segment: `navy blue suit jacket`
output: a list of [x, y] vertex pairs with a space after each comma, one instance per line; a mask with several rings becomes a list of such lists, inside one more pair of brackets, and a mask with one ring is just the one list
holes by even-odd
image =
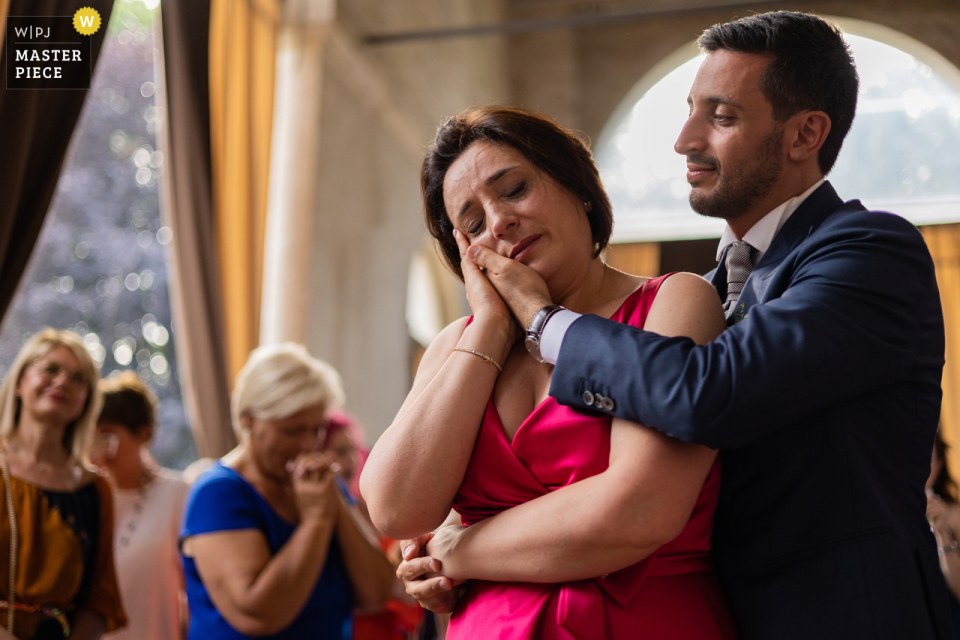
[[[713, 536], [715, 565], [745, 639], [808, 640], [869, 638], [897, 640], [949, 637], [949, 616], [945, 583], [939, 569], [935, 541], [925, 517], [924, 490], [940, 408], [944, 342], [943, 320], [933, 263], [920, 233], [908, 221], [889, 213], [866, 211], [858, 200], [844, 203], [826, 182], [792, 214], [752, 273], [740, 297], [745, 317], [708, 345], [698, 346], [687, 338], [667, 338], [587, 314], [573, 323], [565, 335], [550, 392], [561, 404], [584, 408], [585, 390], [614, 400], [613, 415], [646, 425], [683, 440], [722, 449], [723, 477]], [[727, 277], [722, 266], [707, 276], [725, 298]]]

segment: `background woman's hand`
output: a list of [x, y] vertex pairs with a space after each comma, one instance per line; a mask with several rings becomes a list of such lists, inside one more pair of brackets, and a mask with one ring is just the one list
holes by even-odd
[[313, 519], [330, 522], [335, 521], [340, 508], [335, 476], [335, 470], [331, 469], [332, 461], [328, 456], [316, 453], [309, 453], [299, 456], [294, 462], [291, 472], [292, 488], [301, 520]]

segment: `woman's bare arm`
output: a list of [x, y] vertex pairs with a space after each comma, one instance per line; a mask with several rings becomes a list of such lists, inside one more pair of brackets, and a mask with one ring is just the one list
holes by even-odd
[[[476, 320], [468, 326], [466, 318], [454, 322], [440, 333], [425, 353], [411, 390], [393, 423], [378, 440], [365, 464], [360, 480], [360, 488], [374, 525], [385, 534], [397, 539], [412, 538], [436, 528], [446, 518], [467, 467], [486, 406], [499, 374], [498, 368], [473, 354], [454, 350], [458, 348], [486, 354], [502, 366], [518, 331], [509, 311], [492, 286], [472, 260], [463, 260], [462, 265], [467, 296]], [[462, 257], [467, 248], [466, 240], [457, 236]]]
[[334, 526], [332, 521], [307, 520], [300, 523], [292, 536], [276, 555], [271, 557], [266, 538], [260, 530], [252, 529], [220, 532], [193, 536], [184, 542], [184, 551], [194, 557], [200, 577], [216, 608], [232, 627], [244, 635], [256, 636], [277, 633], [291, 624], [307, 601], [318, 580], [326, 559]]

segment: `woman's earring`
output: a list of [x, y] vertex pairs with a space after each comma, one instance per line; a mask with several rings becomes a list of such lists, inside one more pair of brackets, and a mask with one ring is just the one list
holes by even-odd
[[590, 213], [592, 210], [592, 202], [588, 201], [584, 201], [586, 202], [583, 202], [584, 209], [586, 213]]

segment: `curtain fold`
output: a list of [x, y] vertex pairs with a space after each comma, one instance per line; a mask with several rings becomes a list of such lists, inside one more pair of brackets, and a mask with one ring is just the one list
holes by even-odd
[[[0, 54], [0, 121], [3, 125], [3, 133], [0, 137], [0, 275], [0, 320], [4, 316], [15, 294], [37, 240], [54, 193], [64, 160], [87, 93], [80, 90], [6, 90], [6, 46]], [[51, 27], [51, 41], [65, 41], [78, 36], [69, 22], [49, 20], [43, 16], [70, 16], [84, 6], [96, 9], [102, 17], [102, 26], [92, 37], [92, 54], [94, 67], [101, 49], [114, 0], [0, 0], [1, 25], [6, 29], [6, 16], [42, 16], [35, 19], [37, 26]]]
[[164, 73], [155, 74], [167, 108], [166, 134], [162, 139], [168, 171], [162, 184], [163, 214], [173, 232], [168, 267], [171, 277], [171, 298], [180, 370], [181, 387], [198, 452], [202, 457], [220, 457], [234, 447], [236, 442], [230, 418], [228, 373], [227, 369], [219, 265], [216, 257], [215, 226], [213, 213], [208, 70], [210, 14], [210, 0], [162, 0], [161, 11]]
[[660, 244], [656, 242], [640, 242], [636, 243], [629, 243], [609, 245], [605, 252], [605, 260], [610, 266], [630, 274], [642, 276], [653, 277], [660, 275]]
[[10, 0], [0, 0], [0, 51], [3, 51], [3, 47], [6, 30], [6, 19], [9, 10]]
[[211, 141], [215, 238], [220, 267], [228, 376], [233, 379], [259, 342], [264, 252], [276, 65], [277, 36], [280, 8], [279, 0], [211, 0], [209, 55]]
[[934, 225], [921, 227], [921, 231], [927, 243], [935, 264], [944, 317], [946, 345], [945, 350], [945, 364], [942, 381], [943, 397], [941, 416], [942, 433], [946, 442], [951, 445], [948, 455], [951, 472], [956, 478], [960, 467], [960, 224]]

